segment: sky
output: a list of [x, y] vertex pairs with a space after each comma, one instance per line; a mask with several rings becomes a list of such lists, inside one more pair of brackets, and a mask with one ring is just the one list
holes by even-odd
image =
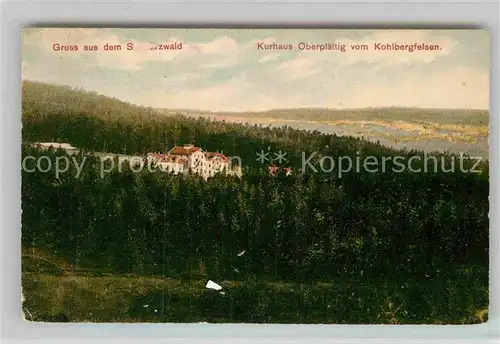
[[[291, 29], [102, 29], [80, 28], [30, 28], [23, 31], [22, 44], [22, 79], [71, 86], [94, 91], [135, 104], [160, 108], [208, 110], [213, 111], [261, 111], [278, 108], [318, 107], [341, 108], [356, 108], [390, 106], [481, 109], [489, 109], [489, 88], [490, 42], [488, 32], [483, 30], [373, 30]], [[377, 51], [373, 49], [375, 43], [394, 43], [402, 44], [422, 43], [439, 45], [440, 51]], [[346, 45], [346, 51], [309, 51], [297, 49], [300, 42], [311, 44], [337, 43]], [[258, 50], [258, 42], [294, 45], [294, 50]], [[182, 50], [148, 50], [154, 44], [168, 44], [182, 41]], [[79, 45], [79, 51], [54, 51], [53, 46], [56, 42], [61, 45]], [[122, 51], [103, 51], [105, 43], [122, 45]], [[367, 44], [369, 50], [357, 51], [351, 49], [351, 44]], [[100, 50], [96, 52], [83, 51], [84, 45], [98, 45]], [[126, 49], [127, 42], [135, 46], [131, 52]]]

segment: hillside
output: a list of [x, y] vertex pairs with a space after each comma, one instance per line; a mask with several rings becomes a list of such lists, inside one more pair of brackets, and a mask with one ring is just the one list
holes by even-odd
[[[386, 170], [375, 173], [363, 169], [339, 175], [337, 169], [326, 171], [299, 171], [304, 155], [316, 154], [311, 163], [318, 167], [321, 157], [377, 158], [423, 156], [423, 152], [393, 149], [361, 139], [293, 129], [288, 127], [274, 128], [164, 115], [153, 109], [139, 107], [92, 93], [58, 86], [24, 82], [23, 87], [23, 155], [38, 158], [43, 154], [53, 162], [64, 152], [40, 152], [26, 144], [35, 141], [68, 142], [84, 151], [107, 151], [132, 155], [165, 150], [176, 144], [191, 143], [211, 151], [222, 150], [226, 155], [241, 157], [245, 170], [243, 178], [218, 176], [206, 181], [194, 175], [176, 176], [161, 172], [137, 171], [127, 168], [102, 173], [99, 158], [81, 154], [74, 159], [84, 164], [80, 175], [74, 165], [58, 177], [53, 166], [46, 173], [22, 171], [22, 242], [24, 252], [43, 252], [43, 257], [65, 268], [74, 266], [71, 277], [53, 267], [24, 264], [23, 284], [28, 307], [44, 314], [62, 310], [60, 295], [66, 295], [65, 306], [77, 321], [164, 321], [353, 323], [471, 323], [485, 321], [484, 312], [488, 305], [489, 173], [487, 162], [480, 165], [482, 173], [437, 170], [421, 173], [408, 170], [394, 171], [395, 161], [388, 161]], [[270, 176], [266, 164], [257, 161], [256, 153], [261, 151], [286, 152], [287, 161], [275, 164], [292, 167], [294, 174]], [[203, 288], [207, 278], [224, 284], [225, 296]], [[455, 156], [448, 154], [434, 154], [448, 166]], [[92, 286], [111, 286], [108, 294], [98, 293]], [[78, 287], [78, 292], [68, 293], [68, 285]], [[334, 307], [324, 308], [325, 300], [331, 301]], [[116, 301], [130, 300], [129, 308]], [[470, 167], [475, 161], [465, 160], [464, 167]], [[399, 309], [398, 313], [386, 307], [390, 304]], [[160, 309], [159, 315], [150, 313], [151, 309]], [[144, 310], [144, 303], [156, 307]]]
[[93, 151], [107, 151], [126, 154], [143, 154], [153, 151], [164, 151], [175, 144], [194, 142], [206, 150], [213, 151], [222, 150], [228, 156], [239, 155], [246, 164], [255, 165], [255, 155], [258, 151], [279, 145], [288, 150], [297, 150], [299, 154], [291, 159], [300, 160], [300, 151], [339, 155], [352, 155], [362, 146], [366, 154], [379, 153], [395, 154], [397, 151], [358, 138], [321, 135], [317, 132], [297, 130], [290, 128], [261, 128], [256, 125], [247, 125], [236, 123], [219, 123], [206, 119], [181, 116], [163, 116], [153, 109], [135, 106], [91, 92], [76, 90], [67, 87], [28, 82], [23, 82], [23, 139], [27, 142], [39, 141], [60, 142], [68, 142], [77, 147]]
[[[144, 154], [151, 151], [163, 151], [175, 144], [190, 143], [196, 138], [196, 143], [206, 150], [222, 150], [227, 155], [239, 155], [249, 164], [253, 164], [256, 152], [278, 144], [308, 152], [316, 152], [326, 155], [347, 155], [352, 156], [361, 148], [368, 154], [406, 155], [414, 149], [391, 148], [359, 137], [322, 133], [315, 129], [302, 130], [294, 129], [285, 123], [283, 127], [262, 127], [256, 124], [214, 122], [212, 117], [204, 118], [196, 118], [181, 115], [165, 116], [161, 110], [136, 106], [92, 92], [72, 89], [68, 87], [29, 82], [23, 82], [23, 129], [23, 140], [28, 141], [59, 141], [70, 142], [75, 146], [94, 151], [108, 151], [126, 154]], [[385, 113], [383, 109], [372, 110], [368, 109], [361, 112], [366, 115], [373, 111]], [[141, 137], [134, 135], [123, 135], [124, 132], [133, 133], [144, 133]], [[349, 120], [353, 121], [357, 114], [348, 112]], [[466, 112], [459, 112], [459, 117], [465, 122]], [[330, 111], [340, 116], [340, 112]], [[488, 115], [481, 112], [480, 116]], [[412, 113], [408, 118], [414, 118]], [[234, 147], [239, 147], [237, 153]], [[311, 122], [313, 116], [308, 118]], [[268, 143], [263, 143], [264, 138]]]

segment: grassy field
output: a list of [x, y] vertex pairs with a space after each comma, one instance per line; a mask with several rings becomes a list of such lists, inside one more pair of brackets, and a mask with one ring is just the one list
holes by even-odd
[[[223, 288], [224, 294], [204, 287], [209, 278], [189, 279], [180, 279], [163, 276], [118, 275], [104, 272], [72, 269], [60, 262], [40, 261], [35, 264], [25, 263], [22, 278], [23, 289], [26, 300], [23, 305], [26, 320], [49, 321], [54, 315], [63, 313], [73, 322], [198, 322], [221, 323], [289, 323], [366, 324], [472, 324], [488, 321], [488, 293], [487, 284], [488, 272], [483, 268], [473, 266], [456, 268], [427, 275], [401, 279], [396, 276], [390, 280], [364, 278], [360, 276], [306, 284], [269, 281], [243, 280], [216, 280]], [[24, 262], [31, 260], [26, 254]]]

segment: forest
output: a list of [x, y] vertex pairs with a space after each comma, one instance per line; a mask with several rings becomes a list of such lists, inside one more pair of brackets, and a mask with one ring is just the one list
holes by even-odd
[[[23, 82], [22, 117], [23, 157], [44, 155], [53, 160], [66, 153], [59, 151], [43, 152], [29, 146], [34, 142], [67, 142], [81, 149], [76, 159], [88, 159], [78, 179], [74, 167], [57, 178], [54, 170], [32, 173], [22, 170], [22, 215], [23, 287], [27, 308], [37, 315], [34, 320], [46, 319], [51, 313], [63, 311], [74, 321], [246, 322], [339, 323], [475, 323], [487, 320], [488, 297], [489, 231], [489, 170], [487, 160], [481, 163], [481, 173], [445, 172], [414, 173], [410, 171], [377, 173], [348, 173], [339, 178], [333, 173], [303, 173], [299, 171], [302, 154], [317, 152], [319, 156], [424, 156], [420, 151], [400, 151], [358, 138], [329, 135], [320, 132], [220, 122], [177, 116], [167, 116], [151, 108], [139, 107], [95, 93], [63, 86]], [[191, 143], [210, 151], [222, 151], [228, 156], [240, 156], [243, 162], [244, 177], [217, 175], [206, 182], [199, 176], [125, 170], [99, 175], [99, 160], [92, 152], [108, 152], [143, 155], [154, 151], [165, 152], [175, 144]], [[256, 161], [256, 153], [262, 150], [286, 151], [288, 160], [283, 166], [292, 167], [294, 174], [270, 176], [266, 165]], [[203, 287], [208, 279], [220, 282], [227, 294], [223, 295]], [[433, 153], [449, 162], [455, 156], [450, 153]], [[144, 309], [142, 304], [157, 304], [158, 313]], [[126, 306], [116, 304], [117, 297], [127, 301]], [[66, 296], [55, 300], [56, 289]], [[137, 287], [131, 291], [124, 285], [128, 283]]]

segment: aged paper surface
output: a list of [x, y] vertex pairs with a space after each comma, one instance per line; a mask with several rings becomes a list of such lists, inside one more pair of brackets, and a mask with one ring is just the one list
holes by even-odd
[[337, 324], [473, 324], [488, 320], [489, 165], [488, 156], [489, 97], [489, 35], [483, 30], [198, 29], [27, 28], [22, 33], [22, 253], [23, 317], [30, 321], [72, 322], [283, 323]]

